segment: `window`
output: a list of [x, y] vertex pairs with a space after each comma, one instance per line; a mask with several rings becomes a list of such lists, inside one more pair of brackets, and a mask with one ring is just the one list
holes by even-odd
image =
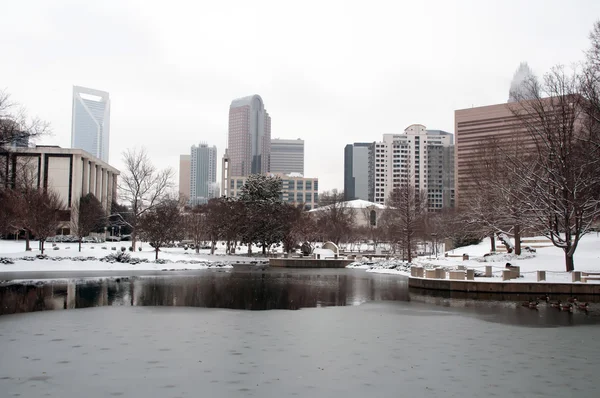
[[376, 214], [375, 210], [371, 210], [370, 213], [370, 222], [371, 226], [376, 226]]
[[299, 190], [304, 190], [304, 184], [302, 180], [298, 180], [297, 182], [296, 180], [296, 189]]
[[[317, 191], [318, 191], [318, 180], [314, 180], [314, 190]], [[316, 195], [315, 198], [315, 202], [317, 201], [316, 199]]]
[[312, 190], [312, 181], [306, 181], [306, 190]]
[[316, 191], [314, 194], [314, 203], [318, 203], [318, 194]]
[[296, 201], [299, 202], [303, 202], [303, 198], [304, 196], [302, 192], [298, 192], [296, 196]]

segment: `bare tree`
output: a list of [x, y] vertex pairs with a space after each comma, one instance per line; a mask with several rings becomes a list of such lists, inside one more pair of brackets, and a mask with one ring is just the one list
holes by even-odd
[[526, 210], [532, 214], [538, 222], [540, 229], [555, 245], [564, 251], [566, 271], [574, 271], [574, 255], [581, 237], [590, 231], [592, 224], [600, 215], [600, 147], [589, 143], [598, 142], [598, 133], [597, 124], [590, 120], [589, 104], [581, 93], [580, 78], [575, 74], [568, 74], [563, 67], [556, 67], [544, 77], [542, 83], [533, 77], [526, 81], [522, 90], [531, 99], [512, 104], [511, 110], [518, 120], [521, 128], [529, 134], [535, 144], [535, 151], [533, 161], [525, 164], [519, 159], [510, 156], [514, 179], [519, 196], [529, 198], [524, 203]]
[[187, 238], [192, 239], [196, 253], [198, 254], [202, 243], [206, 240], [207, 235], [206, 226], [206, 219], [205, 208], [201, 206], [195, 206], [188, 210], [183, 216], [184, 227]]
[[78, 202], [73, 206], [71, 211], [76, 213], [76, 218], [77, 222], [72, 222], [72, 231], [78, 239], [80, 253], [83, 238], [87, 236], [92, 232], [106, 226], [106, 214], [100, 202], [92, 193], [88, 193], [88, 194], [80, 198]]
[[333, 242], [337, 245], [340, 243], [350, 229], [354, 227], [355, 221], [355, 209], [351, 208], [344, 199], [344, 193], [334, 189], [330, 192], [325, 192], [320, 195], [319, 206], [317, 213], [317, 223], [323, 238]]
[[50, 127], [48, 123], [36, 117], [32, 117], [28, 116], [26, 109], [18, 104], [11, 101], [10, 96], [7, 92], [0, 90], [0, 151], [7, 150], [10, 145], [24, 145], [31, 140], [50, 132]]
[[126, 150], [123, 154], [123, 159], [125, 167], [120, 179], [119, 192], [122, 200], [128, 204], [130, 209], [130, 215], [129, 222], [132, 227], [132, 246], [135, 251], [137, 235], [137, 230], [139, 226], [140, 218], [145, 212], [151, 210], [167, 197], [173, 185], [172, 181], [174, 173], [170, 168], [159, 171], [154, 167], [147, 154], [146, 149], [142, 149]]
[[63, 219], [60, 214], [64, 214], [68, 218], [68, 212], [63, 213], [65, 206], [57, 193], [51, 190], [36, 189], [28, 193], [27, 204], [31, 207], [27, 208], [28, 218], [27, 224], [40, 243], [40, 248], [42, 255], [44, 252], [44, 244], [48, 237], [54, 236]]
[[390, 194], [387, 204], [388, 208], [385, 210], [389, 231], [391, 232], [390, 241], [398, 243], [408, 262], [412, 262], [413, 254], [416, 250], [417, 237], [422, 233], [424, 225], [424, 221], [427, 210], [427, 199], [425, 193], [417, 190], [411, 182], [405, 182], [399, 187], [393, 190]]
[[138, 227], [140, 230], [142, 238], [146, 239], [155, 251], [155, 259], [158, 259], [158, 255], [160, 248], [171, 242], [181, 239], [183, 235], [181, 207], [179, 200], [169, 199], [163, 199], [140, 216]]

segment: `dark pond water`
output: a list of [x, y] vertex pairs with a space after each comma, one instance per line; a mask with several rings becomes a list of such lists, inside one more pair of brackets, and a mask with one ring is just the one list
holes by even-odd
[[[488, 321], [527, 326], [561, 326], [600, 323], [600, 305], [591, 301], [589, 311], [562, 312], [543, 303], [535, 310], [522, 307], [521, 302], [536, 299], [525, 295], [498, 295], [488, 294], [470, 295], [409, 289], [406, 277], [367, 273], [361, 270], [335, 270], [331, 269], [313, 270], [252, 270], [245, 267], [239, 267], [226, 271], [205, 271], [165, 275], [52, 279], [27, 282], [13, 282], [0, 285], [0, 315], [26, 312], [109, 306], [166, 306], [220, 308], [252, 310], [270, 310], [277, 309], [294, 310], [311, 307], [352, 306], [370, 302], [393, 301], [432, 306], [441, 311], [456, 312], [476, 316]], [[569, 297], [552, 297], [565, 301]], [[579, 299], [593, 301], [594, 297]]]

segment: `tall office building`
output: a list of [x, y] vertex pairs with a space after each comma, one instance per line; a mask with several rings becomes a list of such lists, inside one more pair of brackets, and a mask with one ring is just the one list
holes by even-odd
[[71, 146], [74, 148], [82, 149], [99, 158], [105, 162], [108, 162], [109, 156], [110, 113], [110, 101], [108, 92], [101, 91], [77, 86], [73, 86], [72, 129]]
[[251, 174], [269, 173], [271, 146], [271, 119], [264, 106], [262, 98], [258, 95], [254, 95], [233, 100], [230, 106], [229, 116], [228, 145], [229, 176], [247, 176]]
[[216, 181], [217, 155], [217, 151], [216, 146], [209, 147], [206, 143], [202, 143], [197, 146], [191, 146], [190, 163], [190, 205], [196, 205], [206, 203], [209, 199], [218, 197], [219, 191]]
[[355, 143], [346, 145], [344, 152], [344, 199], [347, 201], [359, 199], [374, 202], [374, 143]]
[[439, 130], [427, 130], [425, 126], [418, 124], [414, 124], [406, 128], [403, 134], [384, 134], [383, 141], [374, 144], [374, 203], [384, 204], [393, 190], [405, 184], [412, 184], [418, 191], [427, 193], [429, 211], [440, 211], [446, 204], [451, 207], [454, 203], [454, 187], [450, 185], [454, 179], [454, 158], [452, 157], [453, 149], [448, 149], [454, 145], [453, 134]]
[[270, 172], [275, 173], [287, 174], [294, 173], [304, 174], [304, 140], [300, 139], [272, 139], [271, 142], [270, 165]]
[[502, 148], [518, 148], [523, 152], [534, 151], [535, 144], [530, 134], [520, 126], [517, 118], [511, 110], [509, 104], [499, 104], [494, 105], [455, 110], [456, 149], [455, 153], [456, 175], [456, 206], [465, 208], [477, 189], [476, 179], [479, 178], [476, 171], [483, 167], [483, 161], [480, 150], [490, 144]]
[[179, 172], [179, 195], [188, 199], [188, 201], [190, 197], [191, 159], [191, 155], [180, 155]]

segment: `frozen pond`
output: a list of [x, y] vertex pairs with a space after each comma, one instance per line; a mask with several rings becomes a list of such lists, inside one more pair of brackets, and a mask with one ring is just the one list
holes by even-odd
[[314, 308], [297, 311], [249, 311], [221, 309], [157, 307], [106, 307], [0, 316], [0, 390], [3, 396], [105, 397], [110, 396], [167, 397], [205, 396], [210, 397], [282, 397], [286, 396], [327, 397], [403, 396], [434, 397], [496, 396], [597, 397], [597, 375], [600, 370], [600, 343], [597, 326], [588, 325], [569, 328], [529, 328], [487, 322], [476, 317], [407, 302], [388, 302], [349, 307]]
[[104, 397], [109, 396], [179, 397], [199, 396], [216, 397], [277, 397], [454, 396], [585, 397], [597, 396], [596, 377], [600, 370], [600, 327], [595, 302], [590, 313], [565, 313], [543, 305], [536, 311], [520, 307], [515, 301], [455, 299], [408, 290], [406, 278], [390, 275], [376, 275], [354, 270], [282, 271], [252, 271], [241, 269], [230, 271], [211, 271], [163, 276], [138, 276], [125, 278], [73, 279], [0, 286], [3, 312], [34, 312], [0, 316], [0, 396]]

